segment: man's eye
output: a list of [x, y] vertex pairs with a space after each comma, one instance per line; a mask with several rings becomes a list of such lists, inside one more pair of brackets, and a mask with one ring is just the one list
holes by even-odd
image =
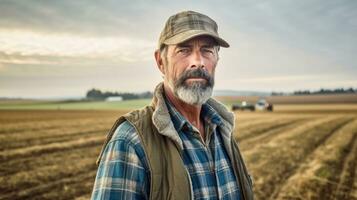
[[211, 49], [203, 49], [203, 52], [208, 53], [213, 53], [213, 50]]
[[178, 52], [181, 53], [188, 53], [189, 51], [190, 50], [185, 48], [183, 49], [179, 49]]

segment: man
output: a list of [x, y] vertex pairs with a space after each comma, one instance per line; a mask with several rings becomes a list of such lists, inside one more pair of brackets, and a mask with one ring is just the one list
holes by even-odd
[[218, 36], [217, 25], [212, 19], [205, 15], [191, 11], [186, 11], [175, 14], [169, 18], [160, 36], [158, 49], [155, 53], [156, 63], [164, 78], [163, 82], [156, 87], [153, 100], [151, 105], [139, 110], [133, 111], [119, 118], [109, 133], [98, 160], [99, 166], [91, 199], [253, 199], [252, 184], [237, 145], [233, 138], [234, 115], [225, 108], [222, 104], [211, 98], [214, 82], [214, 76], [217, 63], [219, 47], [229, 47], [228, 43]]

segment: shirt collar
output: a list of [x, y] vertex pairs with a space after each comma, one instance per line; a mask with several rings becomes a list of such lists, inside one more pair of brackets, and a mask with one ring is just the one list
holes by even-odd
[[202, 118], [207, 122], [213, 125], [217, 125], [217, 126], [221, 125], [222, 121], [221, 118], [215, 109], [208, 104], [206, 102], [204, 105], [203, 103], [201, 110], [201, 114], [200, 112], [201, 118]]
[[[184, 127], [190, 129], [188, 130], [192, 130], [193, 128], [191, 124], [189, 122], [184, 116], [180, 114], [170, 101], [169, 101], [165, 95], [164, 96], [165, 102], [172, 121], [175, 128], [178, 132]], [[204, 121], [210, 125], [214, 125], [219, 126], [222, 122], [221, 118], [217, 112], [209, 105], [205, 103], [205, 104], [202, 105], [200, 116]]]

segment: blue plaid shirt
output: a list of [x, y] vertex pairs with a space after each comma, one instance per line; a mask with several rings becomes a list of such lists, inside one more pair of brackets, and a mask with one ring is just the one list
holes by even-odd
[[[183, 143], [183, 159], [185, 166], [188, 170], [191, 179], [194, 199], [240, 199], [240, 193], [237, 181], [232, 168], [230, 160], [224, 147], [223, 142], [217, 127], [222, 123], [221, 118], [215, 110], [207, 104], [202, 105], [201, 116], [204, 121], [206, 137], [206, 141], [203, 141], [197, 129], [193, 126], [166, 100], [171, 119]], [[92, 199], [148, 199], [149, 195], [150, 181], [150, 174], [144, 151], [134, 127], [128, 122], [123, 122], [117, 129], [113, 137], [104, 152], [102, 160], [98, 169], [92, 195]]]

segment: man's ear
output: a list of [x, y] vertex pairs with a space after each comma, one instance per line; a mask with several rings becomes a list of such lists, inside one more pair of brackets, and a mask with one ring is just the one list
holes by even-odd
[[157, 66], [163, 75], [165, 75], [164, 65], [163, 64], [163, 60], [160, 53], [160, 50], [156, 50], [154, 54]]

